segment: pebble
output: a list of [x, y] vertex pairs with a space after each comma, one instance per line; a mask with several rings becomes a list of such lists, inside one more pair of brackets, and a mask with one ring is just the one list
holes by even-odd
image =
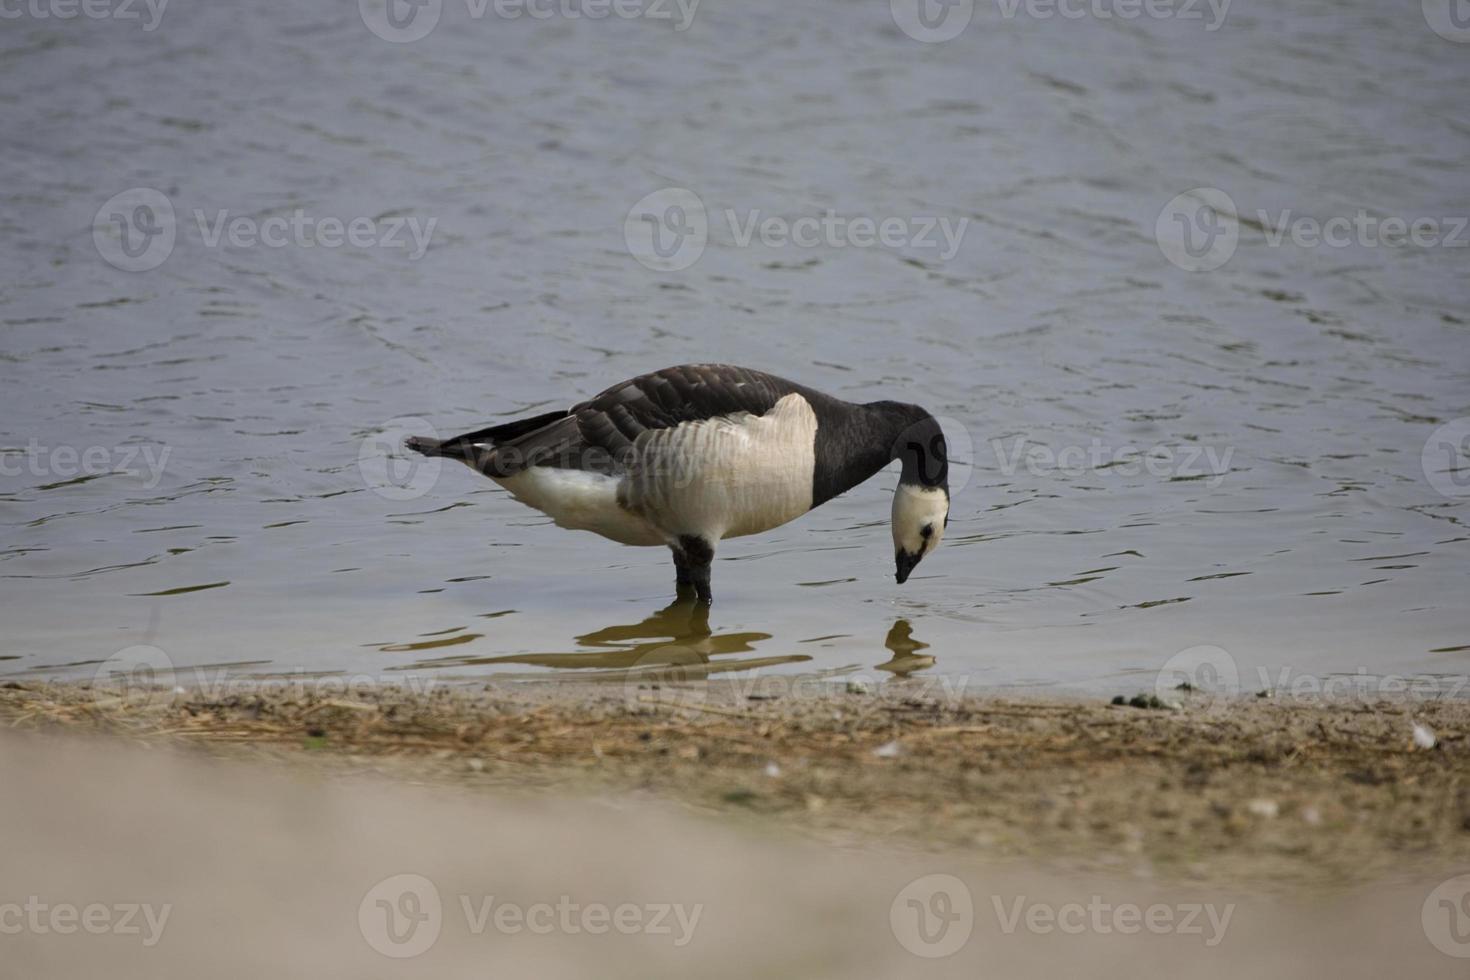
[[1437, 740], [1435, 733], [1429, 728], [1421, 723], [1414, 722], [1412, 735], [1414, 744], [1418, 747], [1424, 749], [1431, 749], [1435, 747]]
[[778, 778], [782, 775], [782, 771], [779, 765], [774, 762], [768, 762], [764, 769], [764, 774], [770, 778]]
[[902, 749], [898, 741], [894, 740], [883, 744], [873, 751], [874, 755], [880, 758], [894, 758], [902, 754]]
[[1247, 811], [1254, 815], [1266, 819], [1273, 819], [1279, 815], [1279, 805], [1275, 800], [1264, 798], [1258, 798], [1250, 801], [1247, 805]]

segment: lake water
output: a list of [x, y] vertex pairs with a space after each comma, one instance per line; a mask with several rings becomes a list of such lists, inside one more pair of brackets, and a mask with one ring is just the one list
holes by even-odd
[[[926, 44], [954, 27], [885, 2], [700, 4], [686, 23], [672, 2], [632, 17], [507, 17], [461, 0], [419, 8], [435, 25], [345, 3], [175, 3], [157, 16], [56, 19], [43, 1], [0, 23], [4, 222], [0, 222], [0, 592], [5, 626], [0, 674], [86, 677], [121, 649], [150, 644], [176, 664], [259, 676], [308, 671], [397, 678], [603, 674], [651, 659], [760, 663], [762, 674], [921, 669], [980, 689], [1015, 686], [1099, 693], [1150, 691], [1161, 665], [1202, 645], [1223, 650], [1243, 689], [1368, 672], [1457, 683], [1470, 665], [1470, 482], [1466, 478], [1470, 407], [1470, 45], [1437, 34], [1417, 1], [1255, 2], [1128, 19], [1101, 1], [1074, 18], [983, 2], [957, 37]], [[945, 543], [902, 588], [892, 582], [888, 472], [787, 527], [720, 546], [710, 620], [673, 608], [669, 555], [557, 529], [466, 468], [415, 465], [394, 444], [426, 419], [441, 435], [566, 404], [627, 376], [684, 361], [728, 361], [766, 369], [855, 400], [912, 399], [947, 419], [959, 478]]]

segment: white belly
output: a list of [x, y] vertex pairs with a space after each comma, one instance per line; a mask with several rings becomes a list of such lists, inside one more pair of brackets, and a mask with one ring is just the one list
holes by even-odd
[[811, 508], [816, 420], [810, 405], [799, 394], [786, 395], [763, 417], [741, 414], [644, 432], [635, 442], [635, 457], [627, 473], [617, 477], [589, 471], [533, 466], [510, 477], [495, 480], [519, 501], [546, 513], [558, 526], [591, 531], [626, 545], [656, 545], [670, 543], [685, 535], [698, 535], [710, 541], [758, 533], [797, 518]]
[[594, 472], [533, 466], [510, 477], [495, 480], [519, 501], [545, 513], [559, 526], [570, 529], [587, 530], [623, 544], [632, 545], [659, 545], [667, 543], [666, 536], [644, 519], [618, 504], [619, 478]]

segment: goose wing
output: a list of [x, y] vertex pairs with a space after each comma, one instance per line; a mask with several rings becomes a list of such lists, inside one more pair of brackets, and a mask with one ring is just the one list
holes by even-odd
[[759, 371], [731, 365], [701, 364], [676, 366], [645, 374], [611, 387], [570, 409], [569, 413], [533, 431], [498, 444], [481, 466], [488, 475], [504, 477], [534, 464], [611, 473], [618, 472], [632, 455], [634, 442], [643, 432], [742, 413], [763, 416], [786, 394], [807, 391], [799, 385]]

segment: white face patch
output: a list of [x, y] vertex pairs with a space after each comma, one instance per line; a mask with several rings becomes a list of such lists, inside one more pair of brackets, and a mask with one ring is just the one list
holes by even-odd
[[[900, 484], [895, 491], [892, 509], [892, 532], [895, 550], [922, 557], [937, 546], [942, 536], [949, 505], [948, 495], [944, 490]], [[930, 527], [930, 533], [926, 536], [923, 530]]]

